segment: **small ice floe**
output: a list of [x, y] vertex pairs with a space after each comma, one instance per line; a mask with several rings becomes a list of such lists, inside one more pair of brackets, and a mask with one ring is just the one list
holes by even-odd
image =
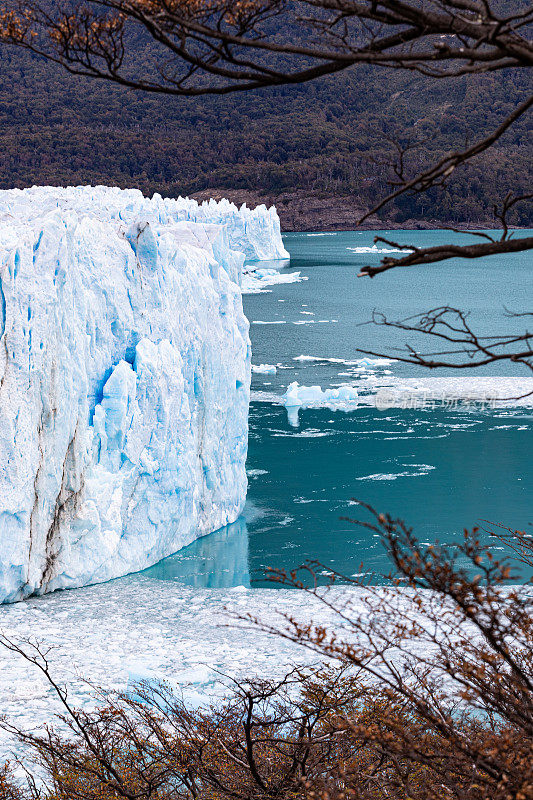
[[268, 375], [272, 374], [276, 374], [277, 370], [277, 365], [263, 364], [258, 365], [252, 365], [252, 372], [256, 374], [264, 374]]
[[269, 287], [280, 284], [288, 284], [295, 283], [307, 280], [307, 277], [301, 276], [301, 272], [282, 273], [279, 269], [265, 268], [250, 269], [245, 267], [243, 271], [242, 280], [242, 294], [254, 294], [262, 292], [266, 290], [270, 291]]
[[287, 411], [289, 424], [295, 427], [299, 426], [299, 412], [300, 408], [323, 407], [337, 409], [350, 410], [356, 407], [358, 403], [358, 393], [354, 386], [345, 385], [324, 390], [319, 386], [301, 386], [296, 382], [292, 382], [287, 389], [281, 400]]
[[324, 357], [320, 357], [309, 355], [300, 355], [293, 358], [294, 361], [301, 362], [309, 362], [339, 364], [346, 366], [356, 366], [362, 369], [371, 369], [375, 367], [385, 367], [395, 363], [395, 359], [385, 358], [374, 358], [366, 357], [353, 360], [348, 360], [340, 358]]
[[384, 358], [374, 358], [364, 357], [366, 358], [359, 359], [357, 363], [361, 366], [367, 368], [381, 367], [390, 366], [391, 364], [396, 363], [396, 359]]
[[306, 438], [322, 438], [331, 436], [333, 432], [329, 430], [323, 430], [310, 428], [301, 431], [297, 433], [291, 433], [290, 435], [291, 437]]
[[286, 324], [286, 320], [262, 321], [264, 320], [254, 320], [253, 319], [252, 324], [259, 325], [269, 325]]
[[362, 402], [375, 406], [381, 410], [392, 408], [410, 409], [417, 408], [433, 409], [442, 408], [450, 410], [459, 409], [465, 410], [481, 408], [487, 410], [533, 406], [533, 378], [528, 376], [518, 377], [490, 376], [460, 377], [402, 378], [392, 376], [380, 377], [371, 375], [367, 379], [367, 386], [371, 393], [366, 395]]
[[403, 464], [402, 466], [411, 468], [412, 469], [396, 473], [380, 473], [356, 478], [356, 480], [363, 481], [391, 481], [405, 477], [418, 477], [427, 475], [431, 471], [435, 469], [434, 465], [420, 464]]
[[399, 253], [403, 253], [407, 254], [414, 251], [410, 248], [400, 249], [401, 248], [396, 248], [378, 247], [376, 243], [372, 246], [363, 246], [347, 247], [347, 250], [351, 251], [358, 254], [376, 254]]
[[[339, 321], [337, 320], [317, 320], [311, 319], [313, 320], [303, 320], [293, 321], [293, 323], [291, 324], [298, 325], [312, 324], [321, 323], [335, 323]], [[299, 312], [302, 313], [307, 313], [305, 312]]]

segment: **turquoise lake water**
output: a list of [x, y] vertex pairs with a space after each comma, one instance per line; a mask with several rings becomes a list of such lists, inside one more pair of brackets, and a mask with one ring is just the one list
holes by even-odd
[[[331, 568], [349, 576], [365, 572], [386, 573], [391, 567], [376, 536], [340, 518], [359, 515], [352, 498], [363, 500], [408, 521], [423, 542], [451, 543], [462, 536], [462, 530], [486, 520], [530, 530], [532, 478], [532, 409], [482, 409], [478, 408], [386, 409], [359, 407], [350, 412], [320, 408], [300, 410], [298, 427], [289, 424], [286, 409], [274, 402], [293, 381], [326, 389], [344, 383], [357, 384], [363, 377], [356, 366], [345, 363], [362, 357], [358, 349], [387, 353], [406, 340], [393, 331], [367, 324], [376, 308], [395, 320], [441, 305], [451, 305], [471, 312], [470, 322], [481, 332], [495, 334], [521, 330], [524, 321], [510, 319], [505, 310], [524, 311], [533, 294], [531, 253], [475, 262], [451, 261], [438, 265], [394, 271], [370, 280], [355, 277], [363, 265], [377, 262], [381, 255], [360, 253], [353, 249], [372, 246], [375, 232], [352, 232], [329, 235], [290, 234], [284, 237], [292, 262], [283, 272], [300, 272], [301, 282], [273, 286], [271, 291], [245, 297], [245, 310], [250, 322], [254, 364], [278, 365], [276, 374], [253, 374], [248, 467], [250, 482], [246, 513], [237, 523], [202, 539], [146, 572], [154, 577], [180, 581], [197, 586], [265, 585], [264, 570], [269, 567], [293, 568], [309, 558], [323, 563], [323, 581]], [[439, 231], [384, 233], [399, 242], [427, 246], [449, 241], [450, 233]], [[395, 363], [371, 369], [373, 376], [414, 377], [428, 374], [419, 368]], [[483, 376], [518, 376], [527, 374], [519, 365], [502, 365], [474, 373]], [[315, 357], [322, 361], [298, 360], [300, 356]]]

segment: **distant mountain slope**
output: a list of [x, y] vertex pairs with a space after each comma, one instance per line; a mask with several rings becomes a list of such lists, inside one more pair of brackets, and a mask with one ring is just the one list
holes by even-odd
[[[498, 123], [526, 91], [527, 75], [518, 72], [430, 82], [418, 76], [363, 67], [312, 84], [218, 98], [184, 99], [143, 95], [94, 81], [69, 76], [58, 67], [4, 46], [0, 51], [0, 188], [37, 184], [61, 184], [100, 183], [141, 188], [145, 193], [157, 191], [169, 195], [188, 194], [210, 189], [248, 191], [259, 199], [263, 192], [271, 199], [283, 195], [285, 204], [291, 206], [291, 197], [311, 196], [319, 203], [351, 195], [357, 208], [364, 209], [387, 191], [387, 170], [383, 163], [394, 149], [387, 137], [399, 136], [425, 142], [412, 156], [414, 167], [421, 166], [448, 149], [480, 137]], [[527, 120], [523, 120], [491, 151], [460, 172], [444, 191], [432, 191], [429, 195], [403, 198], [382, 214], [387, 222], [426, 219], [470, 223], [490, 221], [493, 201], [502, 198], [510, 187], [521, 193], [531, 185]], [[516, 221], [522, 225], [533, 224], [529, 209], [523, 206]], [[142, 61], [144, 49], [141, 45], [136, 56]]]

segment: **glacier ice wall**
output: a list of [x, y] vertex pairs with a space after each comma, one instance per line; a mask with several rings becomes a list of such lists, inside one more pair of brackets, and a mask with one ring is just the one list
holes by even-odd
[[239, 284], [244, 258], [276, 257], [284, 251], [274, 210], [238, 210], [229, 203], [199, 205], [183, 200], [145, 199], [140, 192], [88, 187], [0, 191], [0, 602], [13, 601], [32, 594], [102, 581], [150, 566], [198, 537], [236, 520], [243, 507], [247, 487], [245, 469], [250, 378], [250, 344]]
[[239, 208], [228, 200], [199, 202], [189, 198], [163, 198], [157, 193], [150, 199], [144, 197], [140, 191], [135, 189], [124, 190], [102, 186], [90, 187], [81, 186], [64, 188], [48, 187], [37, 187], [21, 190], [0, 191], [0, 216], [11, 211], [13, 206], [31, 218], [55, 209], [67, 211], [74, 207], [82, 207], [84, 213], [109, 220], [118, 220], [126, 223], [142, 219], [157, 225], [167, 225], [186, 222], [198, 222], [203, 224], [225, 226], [227, 244], [231, 250], [243, 253], [247, 261], [285, 259], [290, 257], [282, 242], [279, 218], [274, 207], [268, 208], [264, 204], [249, 210], [245, 203]]

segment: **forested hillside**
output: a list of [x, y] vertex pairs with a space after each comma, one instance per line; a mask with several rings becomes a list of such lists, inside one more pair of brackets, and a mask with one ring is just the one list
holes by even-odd
[[[141, 188], [144, 192], [171, 195], [190, 194], [204, 190], [236, 190], [258, 201], [263, 193], [270, 200], [282, 195], [284, 206], [290, 206], [292, 197], [310, 196], [323, 203], [351, 195], [355, 207], [364, 209], [386, 192], [390, 171], [385, 163], [394, 152], [392, 138], [422, 143], [410, 155], [413, 170], [433, 160], [442, 152], [478, 138], [498, 124], [524, 94], [527, 76], [519, 71], [431, 82], [419, 76], [363, 67], [312, 84], [216, 98], [178, 99], [130, 92], [92, 80], [67, 75], [61, 68], [4, 45], [0, 50], [0, 188], [48, 184], [100, 183]], [[496, 147], [460, 171], [445, 189], [414, 197], [404, 197], [382, 212], [382, 219], [397, 223], [418, 219], [432, 219], [464, 224], [491, 220], [493, 202], [501, 199], [511, 187], [517, 193], [526, 191], [531, 182], [527, 118], [507, 134]], [[514, 221], [522, 225], [532, 224], [525, 204]]]

